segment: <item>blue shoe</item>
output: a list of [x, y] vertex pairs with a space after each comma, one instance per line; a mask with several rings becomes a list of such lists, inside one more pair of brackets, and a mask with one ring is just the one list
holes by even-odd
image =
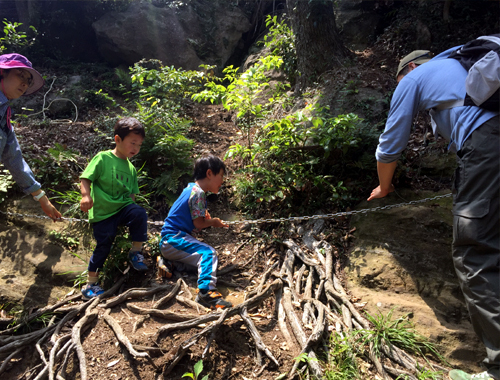
[[130, 251], [129, 254], [129, 260], [133, 268], [138, 271], [143, 272], [148, 270], [148, 269], [147, 265], [143, 263], [144, 259], [144, 257], [140, 252], [136, 251]]
[[95, 283], [91, 284], [87, 284], [81, 291], [83, 300], [89, 300], [98, 296], [104, 293], [104, 290], [100, 287], [98, 283]]

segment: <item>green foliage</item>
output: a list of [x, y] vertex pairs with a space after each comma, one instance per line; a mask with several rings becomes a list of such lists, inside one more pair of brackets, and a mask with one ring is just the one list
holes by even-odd
[[[127, 107], [121, 105], [108, 93], [101, 90], [95, 92], [96, 96], [100, 96], [108, 106], [118, 110], [126, 116], [136, 117], [143, 124], [146, 134], [140, 153], [132, 160], [134, 164], [143, 166], [143, 176], [139, 179], [141, 187], [148, 188], [150, 193], [137, 197], [137, 202], [147, 209], [150, 195], [161, 195], [166, 198], [168, 204], [172, 204], [176, 197], [179, 189], [183, 187], [185, 180], [191, 173], [191, 152], [194, 142], [186, 137], [190, 125], [190, 121], [181, 116], [182, 110], [181, 104], [184, 98], [189, 96], [200, 89], [205, 73], [196, 71], [186, 71], [172, 67], [164, 67], [159, 60], [141, 60], [130, 69], [129, 79], [121, 81], [126, 84], [120, 88], [127, 97], [126, 101]], [[99, 130], [112, 135], [113, 126], [117, 116], [107, 120], [102, 120], [98, 125]], [[119, 78], [124, 78], [126, 74], [122, 71], [114, 71]]]
[[153, 106], [157, 103], [166, 102], [178, 102], [191, 95], [197, 92], [201, 89], [205, 74], [199, 71], [188, 71], [180, 69], [176, 69], [172, 66], [163, 66], [161, 61], [152, 59], [148, 60], [144, 59], [134, 64], [130, 71], [131, 75], [131, 90], [137, 97]]
[[23, 332], [30, 332], [35, 329], [40, 329], [35, 325], [43, 325], [43, 328], [47, 326], [54, 315], [54, 313], [50, 312], [46, 312], [39, 316], [30, 320], [32, 310], [25, 308], [24, 305], [18, 304], [12, 304], [12, 306], [9, 304], [0, 305], [0, 311], [2, 308], [6, 310], [9, 306], [10, 308], [8, 314], [12, 316], [13, 318], [12, 322], [8, 325], [9, 328], [16, 327], [15, 331], [21, 330]]
[[78, 163], [79, 153], [73, 150], [67, 148], [59, 143], [55, 143], [53, 148], [49, 148], [47, 151], [48, 155], [43, 155], [38, 158], [34, 158], [32, 168], [41, 182], [48, 183], [56, 189], [59, 188], [64, 188], [68, 185], [76, 181], [82, 169]]
[[3, 169], [3, 165], [0, 164], [0, 203], [4, 201], [10, 188], [12, 188], [15, 182], [14, 181], [9, 171], [5, 169]]
[[335, 333], [331, 335], [329, 347], [328, 360], [325, 367], [325, 380], [342, 380], [361, 379], [359, 372], [354, 348], [352, 346], [348, 338], [343, 338]]
[[17, 30], [23, 23], [11, 22], [4, 18], [3, 22], [4, 26], [3, 30], [4, 36], [0, 38], [0, 54], [12, 53], [17, 52], [21, 52], [27, 48], [33, 45], [34, 42], [37, 35], [37, 31], [35, 27], [31, 26], [29, 27], [30, 31], [30, 37], [25, 32]]
[[128, 265], [128, 254], [131, 248], [131, 242], [129, 236], [124, 227], [119, 227], [117, 235], [113, 243], [112, 247], [103, 267], [99, 273], [100, 282], [105, 289], [112, 286], [118, 273], [123, 273]]
[[49, 240], [50, 240], [55, 243], [60, 245], [65, 248], [71, 251], [74, 251], [78, 249], [79, 245], [79, 239], [74, 237], [71, 235], [64, 232], [61, 232], [53, 230], [49, 232]]
[[190, 122], [177, 116], [157, 103], [153, 106], [138, 105], [138, 110], [135, 116], [143, 123], [146, 133], [146, 137], [141, 147], [141, 151], [134, 161], [145, 162], [144, 176], [149, 178], [143, 181], [152, 193], [165, 196], [168, 204], [172, 205], [179, 189], [183, 185], [182, 181], [191, 175], [192, 162], [190, 157], [194, 142], [186, 137]]
[[[237, 120], [236, 124], [244, 130], [247, 134], [249, 145], [251, 144], [251, 139], [250, 134], [251, 128], [262, 123], [269, 114], [274, 105], [280, 101], [288, 85], [280, 84], [271, 87], [270, 80], [268, 75], [271, 70], [279, 69], [283, 62], [280, 56], [270, 55], [259, 59], [256, 64], [251, 67], [242, 74], [238, 74], [238, 69], [231, 66], [226, 67], [222, 72], [226, 75], [221, 79], [214, 78], [205, 84], [205, 90], [193, 95], [192, 99], [196, 101], [208, 101], [217, 103], [221, 102], [226, 109], [235, 112]], [[227, 87], [217, 84], [221, 82], [229, 83]]]
[[295, 36], [293, 32], [286, 22], [286, 14], [284, 14], [282, 19], [279, 22], [277, 16], [268, 15], [266, 18], [266, 25], [269, 29], [269, 31], [264, 38], [264, 45], [271, 50], [273, 55], [282, 57], [283, 62], [282, 69], [287, 76], [289, 81], [293, 84], [298, 76], [297, 65], [297, 58], [295, 44]]
[[[417, 380], [442, 380], [443, 378], [443, 371], [438, 371], [430, 370], [420, 367], [417, 362], [416, 368], [417, 366], [417, 371], [416, 376]], [[406, 375], [400, 375], [395, 379], [398, 380], [407, 380], [411, 379], [410, 376]]]
[[406, 316], [402, 316], [392, 320], [393, 309], [385, 316], [381, 313], [375, 316], [366, 313], [368, 320], [372, 323], [373, 328], [369, 330], [358, 330], [356, 333], [356, 343], [363, 345], [372, 344], [375, 355], [379, 358], [382, 345], [386, 344], [389, 348], [393, 345], [398, 347], [408, 352], [414, 353], [426, 358], [426, 354], [431, 354], [446, 364], [445, 359], [437, 350], [434, 344], [430, 342], [423, 336], [416, 332], [413, 326]]
[[[181, 377], [189, 377], [194, 380], [199, 380], [199, 376], [200, 374], [203, 370], [203, 361], [201, 360], [194, 365], [194, 373], [186, 373]], [[206, 375], [200, 380], [208, 380], [208, 375]]]
[[151, 256], [155, 258], [160, 255], [160, 247], [161, 235], [158, 233], [155, 234], [150, 234], [149, 233], [147, 242], [145, 243], [145, 247], [147, 248], [150, 255]]
[[[238, 205], [249, 211], [256, 210], [261, 202], [279, 201], [281, 206], [289, 209], [298, 204], [304, 207], [340, 201], [345, 188], [342, 181], [334, 175], [336, 170], [340, 172], [344, 163], [342, 159], [350, 149], [357, 148], [361, 138], [358, 133], [360, 121], [356, 115], [351, 114], [334, 117], [329, 116], [325, 108], [309, 106], [304, 111], [300, 111], [277, 120], [272, 121], [256, 132], [254, 144], [250, 147], [244, 147], [238, 144], [230, 147], [226, 157], [238, 156], [244, 159], [246, 166], [237, 172], [234, 182]], [[335, 160], [329, 160], [334, 152]]]
[[80, 289], [86, 285], [88, 273], [88, 270], [86, 270], [80, 273], [77, 273], [73, 282], [73, 287]]
[[[80, 191], [74, 190], [69, 190], [62, 192], [55, 190], [51, 189], [55, 195], [51, 198], [59, 204], [69, 206], [62, 214], [66, 217], [86, 220], [88, 218], [87, 213], [84, 213], [80, 208], [81, 195]], [[89, 223], [84, 222], [86, 227]]]

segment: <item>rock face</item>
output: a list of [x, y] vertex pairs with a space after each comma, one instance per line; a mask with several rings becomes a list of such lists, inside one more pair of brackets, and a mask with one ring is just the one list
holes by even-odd
[[[441, 353], [452, 365], [460, 363], [468, 366], [468, 370], [479, 369], [479, 362], [485, 357], [484, 349], [473, 331], [454, 269], [451, 254], [452, 228], [451, 197], [437, 201], [372, 212], [353, 218], [352, 225], [356, 227], [355, 239], [349, 254], [349, 262], [346, 272], [351, 293], [366, 303], [365, 310], [373, 316], [380, 312], [385, 315], [393, 309], [393, 318], [408, 314], [417, 331], [435, 343]], [[358, 209], [370, 208], [384, 205], [405, 202], [394, 193], [388, 198], [361, 204]], [[435, 193], [416, 195], [409, 192], [401, 194], [403, 199], [413, 200], [436, 196]]]
[[[47, 238], [49, 231], [65, 226], [61, 223], [54, 224], [48, 219], [28, 220], [14, 218], [10, 221], [4, 219], [0, 225], [0, 305], [11, 305], [22, 304], [26, 310], [36, 307], [41, 307], [52, 304], [72, 290], [71, 287], [76, 276], [84, 271], [87, 265], [82, 261], [60, 246], [52, 243]], [[12, 211], [23, 214], [36, 215], [41, 211], [39, 205], [29, 197], [25, 197], [18, 200], [10, 201]]]
[[381, 15], [376, 12], [373, 8], [376, 2], [368, 2], [364, 0], [340, 0], [335, 11], [336, 19], [336, 24], [347, 46], [352, 49], [357, 50], [363, 50], [375, 39], [377, 30], [382, 19]]
[[201, 63], [216, 65], [221, 68], [235, 51], [243, 34], [249, 30], [251, 26], [250, 22], [242, 10], [229, 5], [223, 6], [218, 0], [210, 7], [197, 8], [193, 6], [167, 7], [160, 7], [148, 2], [133, 2], [125, 12], [112, 12], [105, 15], [93, 24], [100, 53], [108, 61], [113, 64], [132, 64], [143, 58], [152, 58], [161, 60], [166, 65], [190, 70], [197, 69]]

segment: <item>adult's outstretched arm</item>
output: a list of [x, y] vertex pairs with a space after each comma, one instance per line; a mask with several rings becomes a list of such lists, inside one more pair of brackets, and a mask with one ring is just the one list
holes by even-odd
[[392, 179], [397, 165], [397, 161], [389, 163], [385, 163], [377, 162], [377, 169], [379, 180], [379, 186], [372, 190], [370, 197], [366, 200], [370, 201], [373, 199], [385, 197], [389, 193], [394, 191], [394, 187], [392, 183]]

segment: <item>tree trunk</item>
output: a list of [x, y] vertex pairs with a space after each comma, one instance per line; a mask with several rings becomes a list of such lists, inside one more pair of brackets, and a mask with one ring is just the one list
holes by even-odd
[[296, 93], [299, 93], [312, 83], [322, 74], [326, 71], [340, 65], [350, 55], [350, 51], [345, 47], [339, 36], [336, 26], [332, 0], [288, 0], [288, 10], [294, 35], [296, 40], [296, 46], [298, 70], [301, 73], [297, 83]]

